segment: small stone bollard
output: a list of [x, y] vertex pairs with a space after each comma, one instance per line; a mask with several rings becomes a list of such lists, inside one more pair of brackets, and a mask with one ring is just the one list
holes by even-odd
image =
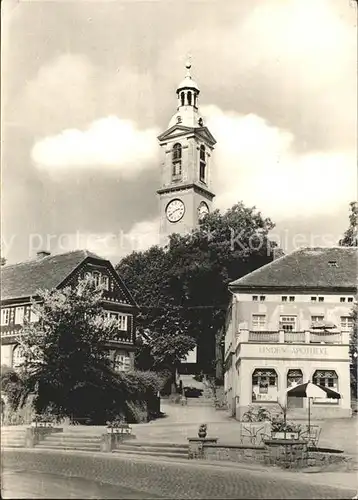
[[204, 457], [204, 448], [205, 444], [217, 444], [218, 438], [202, 438], [199, 437], [195, 438], [188, 438], [189, 445], [188, 456], [189, 459], [203, 459]]

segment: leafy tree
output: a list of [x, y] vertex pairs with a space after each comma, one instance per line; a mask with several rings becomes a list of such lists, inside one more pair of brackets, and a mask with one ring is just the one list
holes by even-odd
[[76, 419], [84, 416], [88, 417], [94, 422], [101, 423], [118, 415], [126, 413], [127, 402], [141, 399], [143, 391], [150, 390], [150, 385], [143, 384], [145, 375], [139, 377], [142, 388], [140, 392], [134, 389], [139, 385], [134, 383], [135, 374], [114, 373], [108, 355], [108, 343], [112, 338], [119, 326], [116, 320], [106, 318], [102, 308], [102, 290], [95, 287], [93, 280], [87, 279], [79, 282], [76, 287], [39, 292], [41, 303], [33, 305], [38, 315], [38, 323], [26, 323], [21, 333], [20, 342], [24, 358], [16, 383], [22, 388], [12, 398], [12, 404], [15, 409], [24, 405], [30, 394], [34, 395], [34, 406], [37, 413], [49, 412], [61, 417], [70, 417]]
[[358, 202], [350, 202], [349, 228], [345, 232], [343, 238], [339, 242], [339, 246], [358, 246], [357, 228], [358, 226]]
[[[136, 361], [149, 361], [149, 353], [154, 364], [168, 364], [173, 353], [177, 351], [176, 360], [191, 350], [192, 338], [200, 345], [199, 352], [201, 356], [199, 362], [206, 373], [212, 373], [215, 356], [215, 338], [223, 329], [226, 311], [230, 297], [228, 286], [229, 282], [250, 272], [272, 260], [271, 251], [273, 245], [268, 241], [268, 233], [274, 226], [270, 219], [263, 218], [262, 214], [254, 208], [248, 208], [240, 202], [223, 214], [217, 210], [207, 216], [201, 221], [198, 229], [187, 235], [183, 236], [176, 234], [171, 235], [166, 248], [153, 247], [145, 252], [134, 252], [122, 260], [117, 266], [117, 270], [133, 294], [141, 309], [138, 321], [139, 333], [150, 332], [153, 340], [141, 348]], [[183, 344], [185, 337], [189, 338], [187, 345]], [[180, 341], [176, 340], [180, 334]]]

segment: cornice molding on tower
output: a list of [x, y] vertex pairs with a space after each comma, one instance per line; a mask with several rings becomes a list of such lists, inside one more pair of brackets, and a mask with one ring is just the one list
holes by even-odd
[[188, 184], [184, 184], [172, 186], [168, 186], [167, 188], [162, 188], [158, 190], [157, 189], [157, 194], [161, 195], [162, 194], [178, 192], [183, 191], [187, 191], [191, 189], [192, 189], [197, 193], [205, 195], [211, 202], [215, 196], [213, 193], [203, 186], [199, 186], [198, 184], [194, 183], [190, 183]]
[[187, 138], [200, 137], [208, 143], [211, 148], [217, 143], [215, 139], [206, 126], [202, 127], [188, 127], [181, 125], [176, 124], [160, 135], [157, 138], [159, 142], [164, 143], [169, 140], [182, 136], [187, 136]]

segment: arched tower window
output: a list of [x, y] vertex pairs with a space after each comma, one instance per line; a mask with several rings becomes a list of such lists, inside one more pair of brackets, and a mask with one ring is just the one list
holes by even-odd
[[191, 106], [192, 102], [192, 95], [191, 91], [188, 91], [187, 96], [187, 101], [189, 106]]
[[181, 105], [184, 106], [185, 102], [185, 96], [184, 92], [181, 92], [180, 96], [181, 100]]
[[176, 177], [181, 176], [182, 170], [182, 147], [180, 143], [175, 143], [173, 147], [172, 156], [172, 171], [173, 177]]
[[202, 145], [200, 147], [200, 170], [199, 175], [200, 181], [205, 182], [206, 182], [206, 152], [205, 147], [206, 146]]

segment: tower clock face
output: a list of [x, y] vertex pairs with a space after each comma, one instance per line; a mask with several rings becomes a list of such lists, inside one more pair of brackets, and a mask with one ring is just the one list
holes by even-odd
[[166, 214], [168, 221], [173, 223], [177, 222], [181, 220], [185, 212], [185, 206], [183, 202], [179, 199], [175, 199], [171, 201], [167, 204], [166, 210]]
[[208, 205], [205, 202], [201, 202], [198, 208], [198, 214], [199, 220], [201, 220], [209, 213], [209, 209]]

